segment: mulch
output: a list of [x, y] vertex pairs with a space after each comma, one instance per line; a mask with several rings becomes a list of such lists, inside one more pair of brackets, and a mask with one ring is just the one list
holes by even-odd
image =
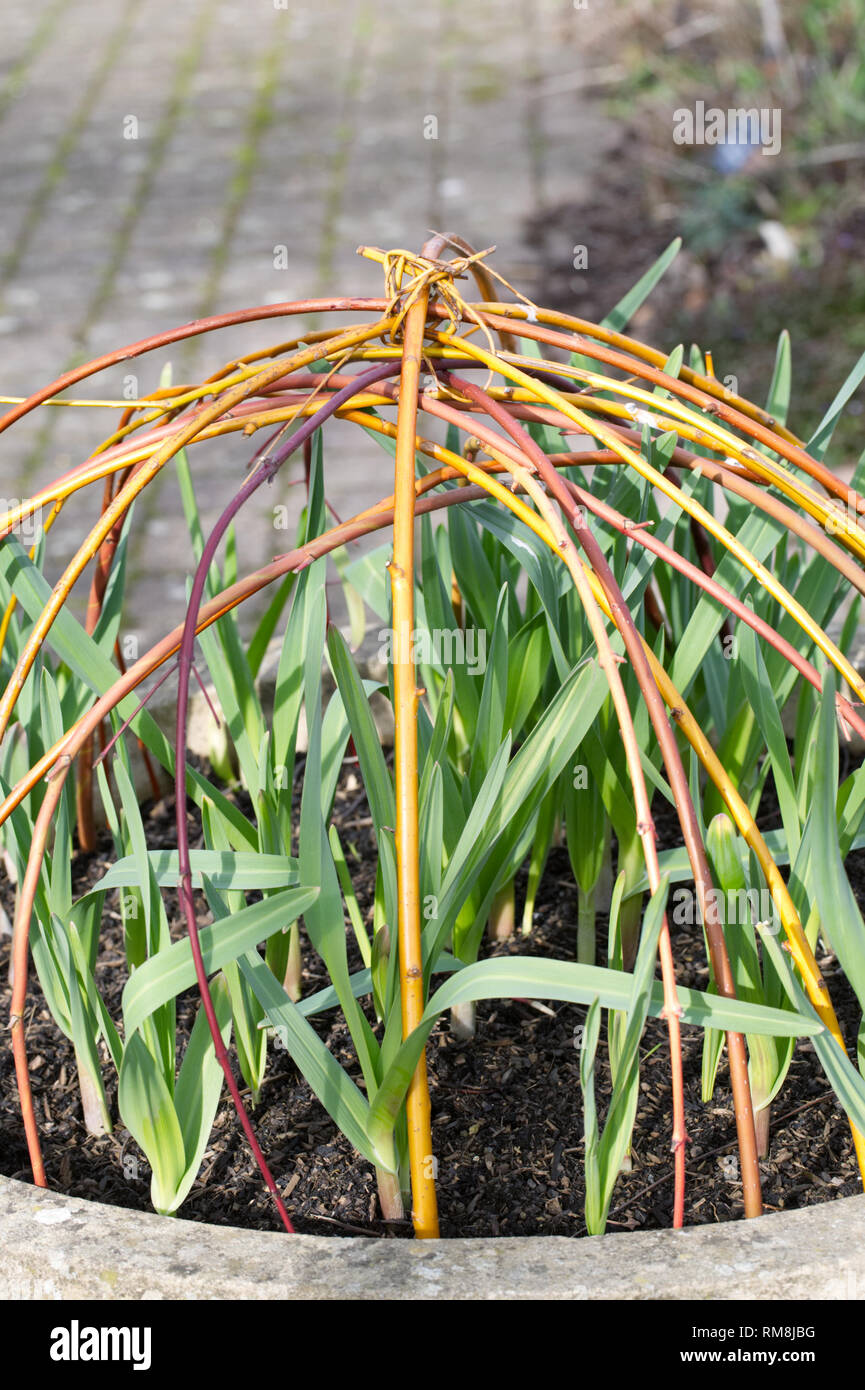
[[[469, 1043], [455, 1039], [443, 1018], [431, 1036], [428, 1053], [441, 1228], [444, 1236], [585, 1235], [582, 1116], [577, 1039], [585, 1008], [490, 1000], [477, 1005], [477, 1037]], [[374, 1173], [337, 1129], [285, 1051], [275, 1046], [252, 1123], [298, 1230], [321, 1235], [410, 1236], [410, 1224], [384, 1223], [379, 1217]], [[66, 1194], [150, 1211], [148, 1163], [118, 1120], [113, 1134], [96, 1139], [84, 1131], [72, 1049], [45, 1007], [35, 974], [30, 986], [27, 1038], [36, 1108], [49, 1186]], [[860, 1191], [848, 1125], [808, 1040], [799, 1040], [785, 1085], [773, 1108], [770, 1155], [760, 1164], [767, 1211], [795, 1209]], [[608, 1230], [662, 1229], [671, 1225], [670, 1072], [664, 1025], [650, 1018], [642, 1041], [640, 1095], [630, 1172], [620, 1176], [613, 1198]], [[705, 1107], [700, 1100], [702, 1029], [683, 1027], [688, 1142], [686, 1225], [739, 1219], [743, 1212], [733, 1110], [723, 1057], [713, 1100]], [[281, 1229], [227, 1097], [221, 1103], [202, 1168], [178, 1218], [259, 1229]], [[557, 847], [550, 855], [531, 936], [484, 948], [484, 954], [524, 954], [575, 960], [576, 893], [566, 850]], [[349, 860], [362, 908], [371, 910], [375, 857], [370, 818], [355, 776], [347, 770], [337, 795], [336, 821], [343, 844], [358, 854]], [[0, 1050], [0, 1173], [28, 1181], [30, 1174], [9, 1047]], [[108, 897], [96, 979], [112, 1017], [118, 1019], [126, 969], [117, 903]], [[671, 926], [679, 983], [705, 989], [708, 977], [701, 928]], [[854, 1039], [861, 1011], [833, 956], [819, 957], [847, 1039]], [[348, 1034], [338, 1012], [313, 1020], [335, 1057], [359, 1077]], [[174, 844], [174, 802], [167, 798], [144, 811], [152, 847]], [[77, 855], [73, 867], [76, 894], [103, 874], [114, 854], [107, 834], [96, 856]], [[198, 1004], [195, 990], [178, 999], [178, 1056], [182, 1051]], [[305, 941], [304, 993], [328, 983], [322, 964]], [[667, 806], [655, 805], [661, 844], [678, 842], [677, 822]], [[856, 852], [847, 864], [860, 903], [865, 903], [865, 852]], [[9, 1013], [8, 938], [0, 942], [1, 1017]], [[598, 1096], [602, 1114], [609, 1091], [603, 1042], [599, 1052]], [[181, 933], [176, 894], [165, 893], [172, 932]], [[104, 1070], [112, 1114], [116, 1116], [116, 1078], [109, 1064]], [[14, 901], [9, 883], [0, 878], [0, 898], [11, 918]], [[196, 813], [189, 811], [193, 845], [201, 835]], [[525, 876], [517, 881], [517, 921], [521, 915]], [[598, 941], [606, 940], [606, 922], [599, 918]]]

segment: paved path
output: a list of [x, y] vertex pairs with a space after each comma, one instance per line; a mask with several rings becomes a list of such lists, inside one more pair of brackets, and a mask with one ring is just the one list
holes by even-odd
[[[381, 271], [355, 256], [357, 242], [418, 247], [431, 227], [458, 231], [478, 246], [499, 245], [495, 265], [531, 292], [535, 262], [522, 230], [529, 209], [579, 197], [587, 175], [610, 143], [612, 131], [571, 89], [570, 75], [581, 70], [589, 17], [563, 0], [431, 0], [421, 7], [393, 0], [222, 0], [36, 0], [5, 9], [0, 67], [0, 394], [26, 394], [74, 363], [167, 326], [227, 308], [325, 293], [381, 293]], [[184, 529], [175, 521], [176, 484], [169, 471], [140, 501], [132, 556], [131, 627], [149, 642], [178, 618], [190, 556]], [[45, 409], [0, 437], [0, 497], [22, 496], [89, 453], [109, 429], [110, 413]], [[163, 364], [171, 359], [175, 380], [211, 371], [229, 357], [281, 337], [265, 324], [152, 356], [94, 379], [88, 393], [121, 395], [130, 370], [141, 393], [155, 388]], [[329, 495], [342, 514], [387, 489], [388, 458], [344, 425], [327, 454]], [[207, 521], [212, 521], [241, 476], [250, 443], [237, 441], [192, 451]], [[270, 506], [284, 497], [295, 514], [300, 494], [284, 481], [246, 520], [240, 538], [240, 567], [247, 569], [284, 547], [284, 532], [274, 542]], [[92, 498], [69, 509], [78, 533], [95, 512]], [[52, 544], [52, 565], [68, 557], [71, 545], [58, 533]], [[274, 268], [274, 248], [288, 247], [287, 269]]]

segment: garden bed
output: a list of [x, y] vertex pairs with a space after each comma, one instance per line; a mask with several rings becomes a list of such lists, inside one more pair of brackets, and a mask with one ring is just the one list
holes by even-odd
[[[585, 1010], [574, 1005], [541, 1005], [501, 1000], [478, 1003], [478, 1036], [470, 1044], [455, 1039], [443, 1018], [432, 1035], [428, 1055], [443, 1237], [584, 1236], [583, 1148], [578, 1039]], [[298, 1231], [321, 1236], [411, 1237], [411, 1223], [385, 1223], [380, 1218], [374, 1173], [328, 1117], [286, 1052], [276, 1047], [253, 1119]], [[151, 1171], [124, 1128], [97, 1139], [84, 1130], [73, 1048], [54, 1024], [35, 981], [27, 1037], [48, 1182], [58, 1193], [149, 1212]], [[861, 1190], [848, 1125], [808, 1040], [801, 1039], [773, 1116], [770, 1154], [760, 1165], [765, 1211], [787, 1211], [854, 1195]], [[662, 1020], [649, 1019], [641, 1050], [641, 1087], [631, 1171], [618, 1179], [607, 1228], [613, 1232], [667, 1228], [673, 1173], [669, 1144], [670, 1067]], [[690, 1028], [683, 1036], [688, 1135], [686, 1224], [727, 1222], [742, 1216], [732, 1105], [723, 1061], [712, 1103], [700, 1104], [702, 1029]], [[276, 1231], [280, 1222], [225, 1095], [200, 1173], [178, 1219]], [[528, 954], [566, 960], [575, 958], [576, 894], [566, 850], [554, 848], [536, 907], [534, 932], [485, 949], [483, 954]], [[352, 871], [362, 908], [371, 904], [375, 860], [368, 806], [350, 771], [339, 789], [334, 817], [344, 844], [353, 843], [361, 859]], [[0, 1174], [27, 1181], [29, 1170], [11, 1056], [3, 1052], [0, 1065]], [[126, 970], [118, 915], [109, 898], [96, 978], [110, 1012], [118, 1014]], [[679, 984], [705, 990], [707, 973], [701, 932], [671, 925]], [[818, 958], [846, 1034], [856, 1035], [857, 1001], [832, 957]], [[168, 797], [144, 809], [150, 847], [174, 847], [174, 799]], [[315, 1021], [318, 1031], [342, 1064], [355, 1069], [345, 1022], [330, 1013]], [[104, 836], [104, 853], [75, 859], [76, 894], [95, 882], [111, 863], [110, 841]], [[198, 1002], [193, 989], [178, 999], [178, 1044], [182, 1054]], [[304, 994], [327, 985], [325, 968], [310, 949], [305, 951]], [[865, 851], [856, 851], [846, 863], [859, 903], [865, 905]], [[674, 844], [678, 822], [667, 808], [656, 808], [661, 847]], [[175, 894], [169, 894], [173, 935], [182, 935]], [[606, 1067], [598, 1093], [602, 1106], [610, 1096]], [[105, 1068], [109, 1102], [114, 1108], [116, 1084]], [[518, 920], [526, 880], [524, 871], [517, 881]], [[772, 807], [760, 820], [764, 829], [777, 822]], [[4, 983], [9, 952], [7, 939], [0, 954]], [[201, 827], [190, 811], [192, 843]], [[6, 884], [2, 899], [11, 916], [12, 900]]]

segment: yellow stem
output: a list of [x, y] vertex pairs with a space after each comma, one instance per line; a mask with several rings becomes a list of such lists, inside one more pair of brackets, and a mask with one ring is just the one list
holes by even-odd
[[[420, 1023], [425, 1007], [420, 909], [418, 829], [417, 708], [418, 699], [411, 639], [414, 623], [415, 438], [418, 388], [429, 292], [425, 288], [414, 301], [405, 317], [396, 442], [393, 537], [393, 559], [389, 566], [395, 639], [394, 680], [396, 812], [399, 959], [403, 1036], [408, 1037]], [[417, 1238], [433, 1238], [439, 1235], [426, 1061], [424, 1052], [412, 1079], [406, 1099], [413, 1227]]]
[[[643, 405], [652, 412], [652, 424], [660, 429], [673, 429], [683, 437], [728, 455], [740, 462], [758, 477], [771, 484], [823, 524], [830, 523], [834, 534], [861, 558], [865, 558], [865, 533], [856, 520], [826, 501], [810, 486], [804, 483], [786, 466], [766, 456], [755, 443], [746, 443], [716, 422], [706, 419], [675, 400], [662, 398], [632, 384], [613, 380], [606, 376], [556, 363], [555, 370], [560, 375], [572, 376], [597, 389], [611, 391]], [[626, 408], [604, 400], [586, 400], [585, 407], [632, 421], [635, 415]], [[506, 359], [511, 365], [532, 367], [537, 360], [508, 355]], [[525, 395], [534, 398], [535, 392], [514, 392], [515, 400]]]

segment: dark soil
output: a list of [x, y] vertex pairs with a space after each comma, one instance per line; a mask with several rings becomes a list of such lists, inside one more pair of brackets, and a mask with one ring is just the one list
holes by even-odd
[[[442, 1235], [448, 1236], [583, 1235], [582, 1112], [575, 1033], [586, 1012], [575, 1006], [493, 1001], [478, 1004], [478, 1036], [472, 1044], [455, 1041], [443, 1020], [430, 1038], [429, 1063]], [[410, 1226], [388, 1227], [379, 1219], [374, 1172], [353, 1151], [309, 1089], [286, 1052], [274, 1049], [253, 1124], [299, 1231], [334, 1235], [410, 1235]], [[35, 980], [31, 984], [27, 1038], [36, 1108], [49, 1185], [67, 1194], [150, 1211], [148, 1165], [123, 1127], [98, 1140], [83, 1127], [71, 1046], [54, 1026]], [[766, 1210], [794, 1209], [858, 1192], [859, 1185], [848, 1126], [809, 1043], [801, 1040], [773, 1115], [771, 1154], [761, 1165]], [[631, 1173], [621, 1177], [614, 1194], [609, 1230], [659, 1228], [671, 1224], [670, 1076], [664, 1026], [650, 1018], [642, 1045], [641, 1092]], [[683, 1028], [688, 1144], [686, 1224], [738, 1219], [742, 1214], [734, 1120], [725, 1063], [721, 1063], [713, 1102], [700, 1103], [701, 1029]], [[178, 1219], [278, 1230], [279, 1221], [227, 1099], [220, 1108], [201, 1172]], [[551, 855], [531, 935], [493, 950], [575, 959], [576, 896], [567, 853], [557, 848]], [[336, 817], [343, 843], [355, 847], [360, 859], [349, 862], [363, 908], [370, 904], [373, 887], [372, 830], [364, 797], [350, 774], [339, 791]], [[27, 1181], [30, 1176], [11, 1055], [6, 1047], [0, 1054], [0, 1172]], [[113, 1017], [118, 1018], [126, 971], [118, 916], [109, 897], [96, 979]], [[700, 928], [671, 928], [679, 982], [704, 989], [708, 979]], [[854, 1037], [861, 1012], [833, 957], [820, 958], [847, 1039]], [[314, 1022], [339, 1061], [357, 1071], [341, 1016], [329, 1013]], [[152, 846], [174, 843], [173, 802], [168, 798], [148, 810]], [[112, 854], [106, 837], [104, 853], [74, 861], [77, 892], [103, 874]], [[183, 1048], [198, 1000], [193, 990], [178, 1001], [178, 1047]], [[326, 983], [323, 967], [306, 946], [305, 990], [312, 992]], [[865, 903], [865, 853], [853, 854], [847, 863], [854, 889]], [[666, 806], [655, 806], [662, 843], [676, 843], [678, 825]], [[2, 942], [3, 1017], [8, 1017], [8, 938]], [[116, 1078], [106, 1065], [109, 1101], [116, 1115]], [[0, 880], [0, 899], [12, 916], [11, 886]], [[169, 918], [180, 929], [176, 902], [167, 894]], [[191, 816], [193, 844], [201, 830]], [[518, 920], [524, 885], [518, 882]]]

